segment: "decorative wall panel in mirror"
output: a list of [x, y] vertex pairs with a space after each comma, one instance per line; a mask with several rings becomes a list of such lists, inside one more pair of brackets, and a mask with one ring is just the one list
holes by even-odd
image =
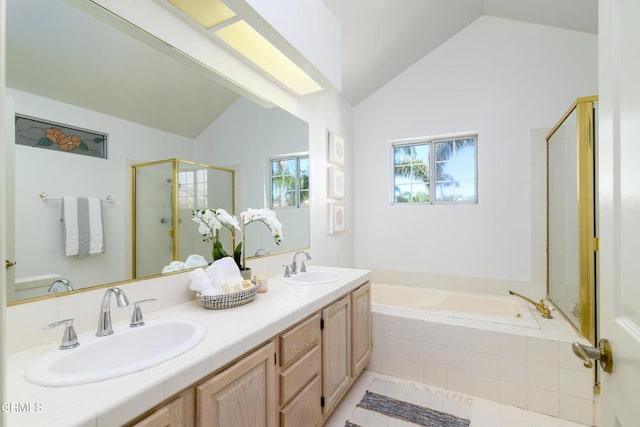
[[547, 286], [548, 297], [565, 317], [585, 337], [595, 344], [595, 299], [596, 279], [595, 274], [596, 244], [595, 176], [594, 172], [596, 111], [597, 96], [577, 99], [547, 137], [547, 181], [548, 211], [547, 219], [548, 245], [548, 263]]
[[[46, 119], [108, 134], [109, 146], [107, 159], [72, 155], [15, 144], [14, 208], [15, 238], [8, 242], [8, 258], [17, 262], [10, 275], [16, 274], [7, 291], [11, 302], [47, 295], [49, 284], [58, 277], [69, 279], [76, 290], [132, 279], [132, 165], [174, 158], [215, 165], [236, 171], [236, 214], [247, 208], [268, 207], [270, 186], [268, 169], [269, 159], [286, 154], [308, 152], [308, 124], [274, 106], [259, 105], [242, 90], [164, 43], [88, 2], [80, 0], [8, 0], [6, 4], [7, 96], [16, 114]], [[60, 201], [43, 201], [37, 196], [42, 192], [59, 196], [113, 197], [113, 202], [102, 205], [105, 253], [81, 257], [66, 257], [63, 251]], [[283, 224], [285, 240], [282, 246], [268, 246], [252, 236], [256, 246], [249, 255], [262, 248], [271, 253], [309, 247], [309, 219], [308, 208], [277, 213]], [[183, 218], [181, 226], [195, 225]], [[157, 265], [144, 273], [155, 272]]]

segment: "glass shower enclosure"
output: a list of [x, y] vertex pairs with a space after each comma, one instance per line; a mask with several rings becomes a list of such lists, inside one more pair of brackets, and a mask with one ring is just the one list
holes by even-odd
[[[192, 211], [207, 208], [222, 208], [235, 215], [235, 170], [179, 159], [169, 159], [132, 165], [132, 192], [133, 196], [132, 217], [132, 277], [136, 278], [160, 274], [165, 266], [169, 265], [172, 261], [185, 261], [190, 254], [200, 254], [212, 263], [212, 242], [203, 242], [203, 237], [198, 231], [198, 225], [192, 221]], [[229, 231], [223, 228], [220, 232], [219, 238], [225, 248], [233, 248], [234, 238]]]
[[548, 254], [547, 283], [548, 297], [579, 333], [593, 344], [597, 343], [596, 334], [596, 266], [598, 245], [597, 230], [595, 156], [597, 117], [597, 95], [577, 99], [546, 138], [547, 142], [547, 247]]

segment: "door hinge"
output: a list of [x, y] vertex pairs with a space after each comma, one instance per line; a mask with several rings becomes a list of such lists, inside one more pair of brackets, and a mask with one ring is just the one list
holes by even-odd
[[599, 252], [599, 239], [598, 237], [594, 237], [594, 250], [595, 252]]
[[322, 317], [320, 320], [320, 329], [323, 330], [324, 328], [324, 320]]
[[320, 401], [321, 407], [324, 407], [325, 405], [325, 400], [324, 396], [321, 396]]
[[277, 365], [277, 356], [275, 352], [274, 353], [274, 365], [278, 366]]

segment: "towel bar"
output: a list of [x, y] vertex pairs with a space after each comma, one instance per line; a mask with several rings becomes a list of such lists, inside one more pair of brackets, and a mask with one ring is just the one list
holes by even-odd
[[[50, 196], [45, 193], [46, 192], [42, 192], [38, 194], [42, 201], [52, 200], [62, 200], [62, 196]], [[109, 202], [113, 202], [114, 201], [111, 195], [107, 195], [106, 197], [101, 199], [103, 201]]]

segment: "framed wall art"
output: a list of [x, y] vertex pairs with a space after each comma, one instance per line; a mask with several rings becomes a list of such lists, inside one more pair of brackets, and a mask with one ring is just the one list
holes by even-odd
[[328, 197], [336, 199], [343, 199], [345, 196], [345, 179], [344, 172], [340, 168], [328, 167]]
[[332, 234], [344, 232], [346, 231], [346, 208], [344, 204], [340, 203], [330, 203], [329, 206], [330, 211], [329, 214], [329, 233]]
[[330, 131], [328, 133], [328, 161], [333, 164], [340, 166], [344, 166], [345, 154], [345, 142], [343, 137], [337, 133]]

